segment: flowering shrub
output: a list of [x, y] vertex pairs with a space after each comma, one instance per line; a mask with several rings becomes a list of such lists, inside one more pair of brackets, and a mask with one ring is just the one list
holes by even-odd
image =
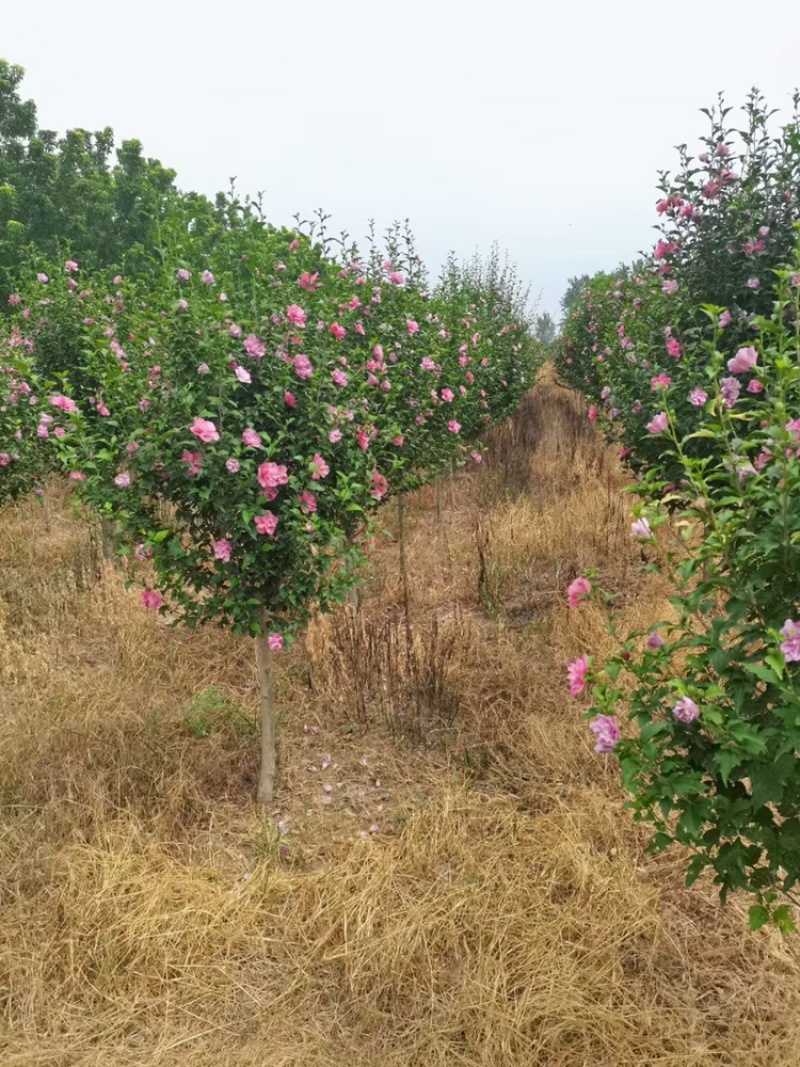
[[[4, 331], [0, 336], [0, 447], [3, 461], [0, 476], [0, 503], [32, 488], [41, 493], [42, 481], [58, 468], [58, 445], [76, 424], [70, 416], [80, 408], [84, 421], [102, 420], [110, 415], [103, 396], [112, 378], [122, 376], [127, 361], [117, 336], [127, 337], [125, 304], [120, 290], [104, 295], [78, 284], [79, 266], [74, 260], [36, 270], [28, 282], [18, 279], [19, 285], [10, 296]], [[85, 358], [89, 347], [99, 345], [106, 358]], [[77, 471], [67, 470], [73, 481], [81, 480]]]
[[40, 403], [40, 398], [31, 382], [35, 381], [30, 353], [20, 335], [12, 332], [8, 337], [0, 339], [0, 506], [7, 501], [32, 490], [41, 491], [41, 482], [52, 467], [54, 456], [45, 443], [53, 416], [45, 405]]
[[730, 345], [747, 342], [751, 315], [768, 314], [771, 309], [772, 265], [790, 260], [795, 242], [794, 223], [798, 218], [800, 191], [800, 93], [794, 92], [790, 119], [775, 135], [768, 126], [771, 115], [762, 96], [754, 88], [742, 109], [744, 121], [738, 128], [727, 122], [732, 109], [725, 106], [722, 94], [715, 108], [703, 109], [711, 127], [701, 140], [702, 150], [695, 159], [681, 146], [679, 172], [661, 174], [660, 197], [656, 207], [662, 227], [653, 255], [658, 278], [671, 282], [688, 294], [692, 306], [711, 304], [727, 307], [732, 320], [728, 324]]
[[[663, 476], [653, 467], [636, 488], [644, 503], [638, 506], [631, 534], [654, 549], [652, 565], [676, 576], [675, 619], [628, 637], [617, 655], [595, 666], [587, 654], [569, 667], [569, 689], [577, 697], [591, 686], [590, 724], [599, 753], [615, 752], [636, 818], [653, 826], [652, 848], [662, 850], [676, 842], [690, 849], [686, 881], [690, 883], [709, 867], [724, 899], [731, 890], [746, 890], [758, 899], [750, 915], [753, 928], [771, 919], [787, 930], [793, 926], [788, 904], [800, 874], [800, 683], [794, 665], [800, 661], [800, 346], [796, 324], [800, 308], [800, 257], [793, 269], [779, 271], [772, 315], [756, 317], [753, 345], [728, 347], [719, 308], [706, 308], [714, 336], [690, 357], [705, 367], [704, 400], [696, 406], [701, 427], [687, 434], [675, 407], [673, 385], [659, 393], [660, 412], [651, 422], [651, 433], [682, 474], [682, 504], [672, 522], [680, 543], [671, 549], [657, 532], [666, 521]], [[713, 457], [693, 457], [689, 447], [698, 437], [714, 440]], [[620, 730], [617, 713], [627, 703], [634, 731]], [[585, 594], [573, 585], [569, 595], [577, 610]], [[632, 691], [619, 683], [626, 674], [632, 678]], [[749, 403], [741, 409], [737, 398], [746, 395]]]
[[[271, 795], [274, 760], [269, 656], [310, 616], [342, 598], [369, 543], [370, 514], [387, 496], [423, 482], [454, 459], [464, 460], [470, 443], [492, 420], [508, 415], [532, 379], [531, 353], [513, 289], [477, 287], [470, 271], [452, 268], [440, 289], [429, 295], [419, 266], [387, 258], [366, 266], [352, 257], [341, 265], [307, 237], [274, 230], [247, 216], [202, 244], [178, 222], [173, 228], [164, 276], [141, 286], [115, 277], [113, 291], [103, 295], [98, 279], [84, 290], [74, 284], [75, 263], [66, 269], [66, 279], [40, 270], [34, 288], [37, 299], [19, 298], [9, 319], [11, 333], [28, 352], [27, 379], [13, 379], [16, 395], [37, 380], [59, 414], [58, 453], [81, 499], [107, 518], [151, 576], [140, 596], [145, 608], [169, 611], [177, 622], [218, 622], [257, 636], [262, 694], [269, 706], [262, 718], [267, 744], [262, 800]], [[201, 247], [210, 249], [207, 258], [194, 261]]]
[[[791, 259], [800, 193], [800, 97], [794, 96], [792, 117], [776, 137], [768, 131], [768, 115], [762, 98], [754, 92], [745, 105], [745, 123], [737, 130], [726, 125], [731, 110], [722, 106], [706, 111], [711, 126], [696, 160], [682, 147], [677, 175], [662, 174], [657, 212], [661, 231], [649, 264], [614, 275], [601, 275], [592, 280], [572, 307], [564, 326], [558, 353], [558, 369], [566, 381], [585, 392], [608, 436], [621, 442], [635, 469], [652, 464], [664, 470], [661, 444], [646, 428], [660, 409], [660, 392], [670, 383], [674, 388], [674, 408], [686, 433], [700, 426], [697, 398], [705, 383], [703, 340], [710, 338], [714, 329], [724, 330], [728, 347], [752, 344], [757, 317], [771, 312], [772, 268]], [[695, 457], [716, 455], [712, 439], [695, 438], [687, 447]], [[708, 303], [724, 309], [713, 323], [697, 309]], [[666, 482], [674, 481], [680, 471], [670, 468]]]
[[[134, 563], [148, 563], [141, 604], [191, 625], [214, 621], [255, 635], [262, 702], [262, 772], [258, 797], [271, 799], [275, 760], [270, 657], [309, 616], [342, 598], [370, 541], [370, 515], [381, 501], [425, 481], [447, 464], [481, 458], [474, 441], [487, 425], [510, 414], [532, 379], [535, 352], [529, 341], [523, 296], [512, 274], [498, 269], [495, 255], [486, 268], [449, 266], [442, 282], [431, 290], [408, 235], [391, 230], [383, 257], [374, 243], [367, 264], [341, 241], [334, 257], [321, 214], [304, 235], [265, 225], [259, 203], [219, 196], [215, 203], [174, 189], [174, 173], [143, 157], [139, 142], [124, 142], [111, 169], [112, 132], [69, 131], [63, 140], [36, 128], [36, 108], [17, 94], [23, 71], [0, 61], [0, 491], [0, 503], [38, 484], [59, 463], [83, 501], [108, 520]], [[26, 256], [51, 256], [68, 245], [71, 251], [59, 264], [35, 263], [35, 281], [22, 284]], [[90, 268], [125, 265], [111, 283], [80, 268], [84, 259]]]

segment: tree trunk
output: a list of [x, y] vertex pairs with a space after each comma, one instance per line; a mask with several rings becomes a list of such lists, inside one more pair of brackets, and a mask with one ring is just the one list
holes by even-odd
[[262, 633], [255, 637], [257, 670], [260, 696], [260, 723], [261, 757], [257, 796], [258, 805], [266, 807], [272, 804], [274, 791], [276, 768], [275, 709], [275, 701], [272, 668], [272, 653], [268, 642], [269, 620], [266, 609], [262, 606], [259, 619]]
[[406, 651], [407, 661], [410, 657], [412, 640], [410, 616], [410, 600], [407, 565], [405, 533], [405, 497], [402, 493], [397, 497], [398, 517], [398, 531], [399, 557], [402, 580], [403, 604], [406, 639]]
[[49, 506], [49, 499], [48, 490], [46, 487], [42, 487], [40, 497], [43, 513], [44, 527], [46, 532], [50, 533], [52, 528], [51, 517], [51, 510]]
[[359, 612], [361, 607], [361, 591], [359, 586], [355, 585], [349, 589], [346, 598], [346, 603], [357, 612]]
[[102, 517], [100, 521], [101, 527], [101, 537], [102, 553], [103, 557], [106, 562], [112, 561], [115, 557], [116, 551], [115, 529], [114, 520]]

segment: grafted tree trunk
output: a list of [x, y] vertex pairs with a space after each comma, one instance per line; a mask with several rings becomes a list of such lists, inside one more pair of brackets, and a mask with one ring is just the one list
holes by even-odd
[[400, 569], [402, 578], [403, 600], [406, 641], [406, 652], [407, 662], [411, 655], [412, 637], [410, 615], [410, 598], [407, 566], [405, 528], [405, 495], [401, 493], [398, 497], [398, 534]]
[[100, 521], [102, 554], [105, 561], [112, 561], [115, 557], [116, 550], [115, 527], [114, 520], [102, 517]]
[[255, 638], [257, 670], [260, 698], [260, 732], [261, 756], [257, 795], [259, 805], [266, 807], [272, 804], [274, 792], [276, 769], [275, 704], [274, 685], [272, 670], [272, 652], [268, 644], [269, 630], [269, 618], [266, 610], [262, 605], [259, 620], [262, 632]]

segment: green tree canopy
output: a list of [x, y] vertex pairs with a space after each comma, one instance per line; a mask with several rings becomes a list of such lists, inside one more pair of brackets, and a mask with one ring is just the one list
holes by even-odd
[[[139, 140], [125, 140], [116, 150], [112, 128], [92, 132], [78, 127], [62, 135], [38, 127], [36, 104], [19, 95], [24, 69], [0, 59], [0, 299], [4, 303], [23, 260], [32, 253], [55, 259], [65, 250], [87, 268], [114, 267], [122, 271], [145, 270], [159, 248], [159, 226], [171, 204], [182, 197], [175, 187], [175, 172], [146, 155]], [[213, 212], [212, 204], [195, 194], [188, 194], [196, 208]]]
[[569, 279], [566, 291], [562, 297], [560, 304], [563, 315], [566, 318], [573, 304], [582, 291], [590, 280], [590, 275], [586, 274], [578, 276], [574, 276]]
[[551, 345], [555, 339], [557, 332], [557, 326], [551, 315], [547, 311], [542, 314], [537, 316], [534, 322], [533, 332], [535, 337], [542, 345]]

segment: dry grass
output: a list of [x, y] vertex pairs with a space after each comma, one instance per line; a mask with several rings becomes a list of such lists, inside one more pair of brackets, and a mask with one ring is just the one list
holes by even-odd
[[623, 809], [616, 769], [593, 754], [579, 703], [565, 696], [565, 663], [585, 650], [611, 647], [600, 609], [566, 610], [565, 586], [588, 567], [618, 599], [625, 624], [644, 625], [664, 615], [668, 589], [638, 572], [622, 473], [584, 418], [578, 400], [545, 378], [528, 397], [514, 421], [492, 433], [486, 463], [415, 495], [406, 508], [406, 584], [400, 572], [397, 512], [390, 508], [359, 607], [323, 618], [280, 664], [281, 776], [276, 809], [264, 817], [251, 804], [255, 772], [253, 666], [250, 646], [219, 631], [173, 631], [140, 609], [79, 519], [70, 516], [57, 490], [0, 513], [0, 1056], [2, 1067], [129, 1067], [170, 1065], [260, 1067], [499, 1067], [540, 1064], [550, 1067], [788, 1067], [800, 1061], [800, 951], [772, 931], [747, 934], [740, 901], [720, 912], [710, 887], [682, 888], [679, 858], [647, 859], [640, 835]]

